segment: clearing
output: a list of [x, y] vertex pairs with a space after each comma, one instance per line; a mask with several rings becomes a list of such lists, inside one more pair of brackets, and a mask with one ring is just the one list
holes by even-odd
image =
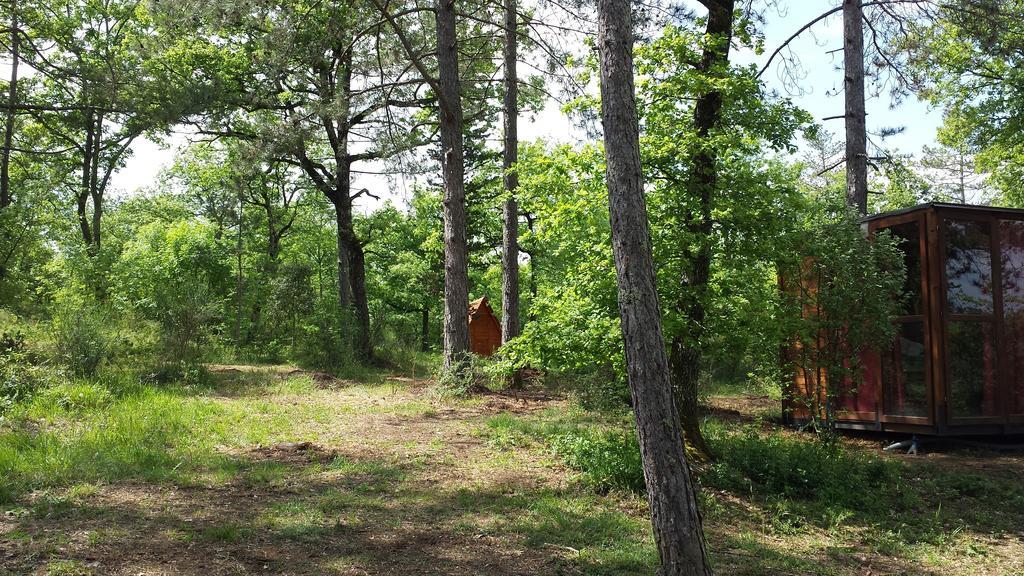
[[[650, 574], [656, 561], [643, 497], [624, 490], [599, 496], [544, 440], [562, 431], [605, 425], [558, 394], [489, 394], [459, 401], [435, 396], [427, 379], [379, 375], [366, 382], [344, 381], [283, 367], [214, 366], [212, 383], [173, 387], [119, 383], [74, 385], [46, 393], [0, 427], [0, 574], [80, 575], [361, 574], [405, 575]], [[801, 471], [783, 470], [825, 453], [808, 437], [778, 431], [772, 421], [773, 399], [734, 394], [713, 397], [708, 434], [723, 460], [702, 470], [702, 506], [716, 568], [720, 574], [1024, 574], [1024, 498], [1022, 457], [956, 451], [920, 457], [878, 455], [878, 441], [850, 440], [834, 464]], [[851, 500], [839, 492], [822, 496], [813, 477], [827, 475], [822, 491], [858, 482], [884, 494]], [[841, 468], [866, 462], [868, 472], [847, 481]]]

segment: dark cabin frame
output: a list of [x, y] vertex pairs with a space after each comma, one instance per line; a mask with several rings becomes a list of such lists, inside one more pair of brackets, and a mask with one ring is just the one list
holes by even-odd
[[[931, 203], [868, 217], [862, 220], [869, 234], [903, 225], [904, 248], [915, 247], [920, 261], [920, 304], [908, 304], [907, 315], [895, 318], [902, 332], [892, 349], [865, 359], [864, 388], [848, 393], [849, 398], [841, 398], [837, 414], [838, 428], [943, 435], [995, 435], [1024, 433], [1024, 210], [955, 204]], [[793, 424], [802, 420], [792, 401], [784, 403], [784, 418]], [[973, 258], [985, 244], [986, 231], [989, 266], [986, 279], [983, 259]], [[908, 379], [913, 379], [917, 395], [907, 410]], [[958, 279], [952, 305], [948, 281], [951, 272]], [[912, 352], [913, 362], [904, 363], [903, 343]], [[964, 240], [960, 246], [950, 246], [950, 233]], [[980, 351], [980, 371], [975, 375], [969, 368], [979, 362], [976, 352]], [[905, 236], [917, 224], [916, 243]], [[959, 250], [960, 256], [949, 262], [949, 249]], [[793, 381], [791, 393], [799, 393], [800, 383]], [[923, 360], [923, 371], [910, 367]], [[1011, 304], [1003, 301], [1008, 293], [1014, 297]], [[923, 381], [924, 398], [920, 396], [920, 377]]]

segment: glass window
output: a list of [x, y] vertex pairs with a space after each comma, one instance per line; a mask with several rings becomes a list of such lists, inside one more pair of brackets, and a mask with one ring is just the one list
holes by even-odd
[[902, 315], [923, 315], [921, 283], [922, 270], [921, 265], [920, 236], [920, 224], [916, 221], [906, 223], [893, 226], [887, 229], [898, 243], [898, 247], [903, 253], [906, 273], [904, 287], [902, 296], [904, 297]]
[[924, 342], [924, 323], [920, 320], [900, 322], [899, 335], [892, 351], [888, 354], [883, 355], [882, 362], [884, 409], [886, 415], [901, 416], [926, 417], [928, 413], [928, 392], [925, 371], [926, 352]]
[[958, 220], [945, 220], [946, 246], [947, 305], [950, 312], [956, 314], [989, 314], [993, 313], [991, 246], [991, 225], [984, 221]]
[[1003, 220], [999, 222], [1000, 232], [1000, 251], [1001, 279], [1003, 294], [1003, 351], [1006, 356], [1007, 380], [1010, 390], [1009, 414], [1024, 414], [1024, 221]]
[[953, 417], [986, 417], [999, 415], [998, 391], [996, 378], [997, 367], [992, 325], [991, 321], [950, 321], [947, 328], [949, 345], [948, 349], [949, 367], [948, 375], [949, 387], [949, 405]]

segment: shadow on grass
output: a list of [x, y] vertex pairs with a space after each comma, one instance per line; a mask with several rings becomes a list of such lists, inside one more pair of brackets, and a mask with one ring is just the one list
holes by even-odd
[[13, 508], [11, 527], [0, 533], [0, 542], [9, 552], [0, 567], [16, 572], [34, 570], [51, 562], [94, 567], [96, 573], [137, 573], [153, 566], [174, 565], [176, 572], [197, 574], [230, 572], [311, 574], [346, 573], [403, 574], [577, 574], [610, 575], [648, 573], [653, 569], [653, 550], [647, 534], [646, 524], [585, 493], [508, 484], [445, 490], [417, 477], [418, 467], [338, 455], [312, 447], [300, 450], [254, 452], [236, 462], [237, 475], [224, 485], [124, 484], [100, 486], [88, 493], [52, 490], [65, 500], [58, 508]]
[[700, 474], [702, 485], [732, 492], [762, 507], [768, 523], [782, 530], [805, 524], [828, 531], [847, 526], [865, 528], [869, 546], [897, 556], [919, 543], [945, 549], [956, 545], [963, 532], [1024, 538], [1024, 487], [1019, 480], [1024, 467], [1019, 459], [994, 459], [978, 472], [947, 464], [935, 464], [923, 459], [901, 461], [838, 444], [825, 445], [812, 438], [778, 432], [766, 434], [755, 428], [727, 430], [720, 423], [711, 425], [709, 437], [720, 459]]

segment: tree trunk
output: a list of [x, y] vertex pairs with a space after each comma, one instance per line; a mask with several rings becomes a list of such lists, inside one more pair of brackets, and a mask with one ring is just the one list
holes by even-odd
[[356, 323], [356, 329], [354, 345], [354, 350], [358, 359], [363, 362], [372, 360], [373, 351], [370, 339], [370, 333], [368, 303], [365, 278], [365, 256], [363, 246], [355, 237], [354, 232], [350, 232], [348, 251], [350, 258], [350, 281], [352, 292], [352, 301]]
[[425, 303], [421, 310], [421, 339], [420, 346], [422, 352], [429, 352], [429, 306]]
[[637, 431], [655, 538], [661, 562], [659, 573], [664, 576], [711, 575], [694, 489], [690, 477], [682, 440], [679, 418], [673, 399], [665, 348], [660, 322], [660, 311], [655, 281], [640, 162], [638, 121], [635, 102], [632, 53], [633, 43], [629, 0], [598, 0], [598, 40], [606, 167], [613, 249], [618, 285], [618, 296], [627, 372], [637, 424]]
[[339, 199], [332, 199], [335, 210], [336, 222], [338, 294], [339, 312], [341, 316], [340, 327], [340, 337], [344, 346], [347, 334], [346, 325], [347, 313], [351, 308], [351, 296], [349, 274], [350, 263], [347, 244], [345, 240], [345, 228], [351, 224], [351, 210], [346, 208], [345, 203]]
[[863, 11], [860, 0], [843, 0], [844, 44], [844, 69], [846, 185], [847, 205], [856, 209], [859, 215], [864, 216], [867, 212], [867, 145], [865, 107], [864, 51], [863, 40]]
[[104, 118], [103, 113], [97, 113], [94, 131], [93, 157], [91, 163], [91, 173], [89, 177], [88, 191], [92, 201], [92, 243], [90, 247], [92, 256], [98, 256], [101, 246], [101, 228], [104, 190], [100, 185], [99, 171], [102, 160], [102, 141], [104, 125]]
[[518, 102], [517, 57], [517, 0], [505, 0], [504, 5], [505, 44], [504, 59], [505, 72], [504, 81], [505, 88], [504, 101], [504, 154], [503, 158], [504, 182], [506, 197], [503, 208], [502, 289], [503, 293], [501, 326], [503, 344], [519, 335], [519, 273], [518, 250], [518, 211], [516, 197], [516, 191], [518, 187], [518, 176], [514, 169], [517, 159], [518, 136], [517, 131]]
[[243, 255], [243, 226], [244, 222], [243, 213], [243, 202], [241, 193], [239, 191], [238, 198], [238, 211], [236, 243], [236, 302], [234, 334], [234, 338], [236, 350], [236, 356], [240, 351], [242, 343], [241, 334], [241, 330], [244, 296], [243, 292], [244, 288]]
[[[674, 334], [671, 340], [670, 366], [675, 398], [685, 439], [691, 454], [703, 460], [711, 459], [710, 451], [700, 429], [700, 416], [698, 388], [702, 362], [702, 341], [706, 315], [705, 304], [711, 272], [712, 202], [717, 183], [717, 154], [710, 142], [711, 131], [719, 125], [721, 120], [722, 96], [718, 90], [713, 90], [698, 96], [694, 110], [694, 120], [698, 139], [695, 150], [690, 159], [692, 170], [687, 181], [687, 197], [697, 200], [699, 210], [698, 215], [681, 215], [690, 230], [699, 240], [695, 251], [684, 254], [684, 260], [690, 264], [691, 270], [680, 280], [683, 284], [677, 308], [686, 317], [685, 328]], [[733, 0], [704, 0], [704, 4], [709, 10], [705, 36], [713, 43], [705, 47], [697, 70], [704, 74], [712, 74], [716, 68], [727, 66], [728, 62], [733, 20]]]
[[15, 127], [17, 95], [20, 40], [18, 32], [17, 7], [17, 0], [11, 0], [11, 50], [12, 62], [9, 86], [4, 137], [4, 145], [0, 162], [0, 210], [10, 206], [13, 201], [13, 195], [10, 189], [10, 178], [9, 173]]
[[[529, 253], [529, 272], [528, 287], [531, 297], [531, 302], [536, 302], [538, 295], [538, 282], [537, 278], [539, 271], [536, 261], [536, 249]], [[528, 210], [524, 214], [529, 232], [533, 236], [535, 235], [534, 220], [533, 216]], [[529, 323], [536, 321], [536, 306], [534, 303], [530, 308], [528, 319]]]
[[463, 117], [458, 66], [456, 20], [454, 0], [435, 0], [435, 15], [437, 32], [438, 94], [440, 117], [439, 127], [444, 191], [443, 205], [444, 227], [445, 280], [444, 293], [444, 366], [447, 371], [461, 372], [464, 368], [468, 351], [468, 251], [467, 247], [463, 146]]
[[91, 166], [93, 158], [93, 147], [99, 144], [95, 142], [92, 112], [86, 112], [86, 132], [81, 179], [79, 189], [76, 194], [76, 201], [77, 216], [83, 240], [87, 247], [91, 247], [93, 242], [91, 228], [87, 212], [87, 206], [90, 190], [90, 184]]

